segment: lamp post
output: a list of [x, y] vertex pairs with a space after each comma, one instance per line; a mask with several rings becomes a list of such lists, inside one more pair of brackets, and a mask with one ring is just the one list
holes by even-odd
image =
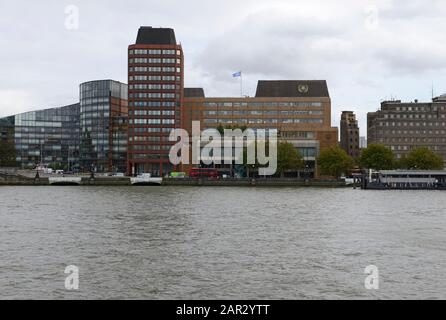
[[305, 181], [306, 183], [309, 179], [308, 180], [309, 174], [309, 166], [307, 163], [305, 166]]

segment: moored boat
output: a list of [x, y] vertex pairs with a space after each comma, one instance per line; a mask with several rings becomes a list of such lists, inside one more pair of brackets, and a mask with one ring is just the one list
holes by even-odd
[[162, 178], [158, 177], [152, 177], [150, 173], [145, 173], [138, 175], [139, 176], [130, 179], [132, 185], [161, 185], [163, 180]]

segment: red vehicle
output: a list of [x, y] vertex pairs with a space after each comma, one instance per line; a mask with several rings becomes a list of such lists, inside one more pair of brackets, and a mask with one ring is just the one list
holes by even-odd
[[199, 178], [217, 179], [219, 178], [219, 174], [217, 170], [216, 169], [208, 168], [194, 168], [190, 170], [189, 177], [198, 179]]

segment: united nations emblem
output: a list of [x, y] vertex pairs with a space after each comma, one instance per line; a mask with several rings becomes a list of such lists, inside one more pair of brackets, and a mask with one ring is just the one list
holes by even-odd
[[301, 94], [305, 94], [308, 93], [309, 89], [308, 85], [304, 84], [300, 84], [299, 86], [298, 84], [298, 90]]

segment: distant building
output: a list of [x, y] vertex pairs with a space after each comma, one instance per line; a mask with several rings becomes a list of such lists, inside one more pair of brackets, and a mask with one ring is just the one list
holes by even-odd
[[367, 143], [367, 138], [362, 136], [361, 138], [360, 136], [360, 141], [359, 145], [360, 149], [364, 149], [367, 148], [368, 144]]
[[172, 130], [182, 127], [181, 120], [181, 111], [183, 98], [184, 76], [184, 63], [182, 46], [176, 42], [174, 29], [164, 28], [140, 27], [136, 42], [128, 47], [129, 115], [129, 136], [127, 173], [134, 174], [147, 172], [157, 175], [161, 175], [171, 172], [174, 168], [169, 160], [169, 151], [174, 143], [167, 140]]
[[[320, 151], [337, 144], [338, 134], [338, 129], [331, 126], [331, 101], [326, 81], [290, 80], [284, 81], [259, 81], [255, 97], [205, 97], [203, 88], [185, 88], [182, 122], [186, 130], [190, 133], [192, 121], [199, 121], [202, 129], [206, 129], [236, 125], [241, 127], [245, 126], [254, 130], [261, 129], [273, 130], [277, 132], [280, 140], [292, 143], [305, 159], [309, 176], [317, 176], [316, 159], [319, 155]], [[187, 172], [189, 168], [182, 168]]]
[[368, 144], [382, 144], [388, 146], [395, 154], [398, 159], [409, 153], [413, 149], [419, 147], [427, 147], [432, 151], [442, 156], [446, 163], [446, 95], [434, 98], [432, 102], [421, 103], [417, 101], [410, 103], [403, 103], [399, 100], [395, 101], [384, 101], [381, 105], [381, 109], [376, 112], [368, 113], [367, 125], [368, 127]]
[[360, 150], [359, 131], [358, 122], [355, 114], [351, 111], [343, 111], [341, 117], [340, 127], [341, 133], [341, 147], [352, 157], [357, 159], [360, 155]]

